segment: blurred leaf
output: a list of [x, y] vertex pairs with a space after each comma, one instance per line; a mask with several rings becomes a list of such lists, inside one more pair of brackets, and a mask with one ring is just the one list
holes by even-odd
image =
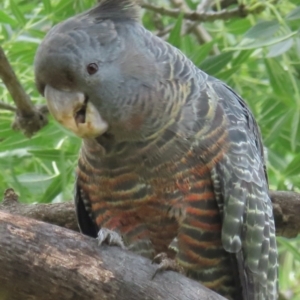
[[192, 0], [186, 0], [187, 5], [188, 5], [191, 10], [195, 10], [197, 8], [198, 4], [198, 3]]
[[247, 39], [255, 40], [260, 39], [267, 39], [272, 36], [279, 30], [280, 26], [280, 25], [277, 20], [273, 20], [271, 21], [262, 21], [254, 25], [250, 30], [245, 33], [244, 38]]
[[233, 58], [232, 61], [232, 65], [233, 67], [238, 66], [242, 64], [247, 61], [253, 52], [253, 50], [242, 50], [244, 51], [240, 51], [240, 53], [236, 56], [238, 57]]
[[277, 119], [274, 123], [272, 128], [268, 135], [265, 138], [265, 144], [268, 145], [275, 141], [274, 140], [278, 138], [278, 135], [280, 131], [289, 121], [291, 117], [292, 112], [290, 111], [289, 113], [285, 113], [284, 115]]
[[250, 19], [246, 18], [244, 19], [235, 19], [229, 20], [226, 24], [226, 30], [231, 33], [237, 35], [244, 34], [251, 26], [251, 24]]
[[300, 260], [300, 251], [297, 249], [289, 242], [284, 238], [277, 238], [277, 241], [283, 246], [291, 252], [294, 256], [294, 258], [298, 260], [299, 262]]
[[297, 137], [299, 129], [299, 128], [300, 111], [296, 110], [293, 117], [291, 124], [291, 145], [292, 151], [294, 151], [296, 150], [297, 142]]
[[212, 41], [198, 47], [197, 48], [191, 57], [192, 61], [193, 59], [194, 64], [198, 66], [209, 54], [213, 46], [214, 42], [214, 41]]
[[53, 178], [53, 177], [47, 175], [31, 173], [26, 174], [25, 172], [25, 174], [21, 174], [16, 177], [19, 183], [27, 187], [28, 190], [33, 194], [37, 194], [42, 193], [45, 191], [46, 187], [48, 187], [51, 182]]
[[16, 20], [12, 18], [3, 11], [0, 10], [0, 23], [7, 23], [11, 25], [11, 26], [15, 26], [17, 23], [17, 21]]
[[55, 197], [62, 193], [64, 189], [67, 182], [68, 181], [69, 181], [71, 176], [74, 171], [74, 167], [68, 167], [65, 171], [64, 173], [61, 173], [55, 176], [42, 197], [40, 201], [40, 203], [48, 203], [52, 201]]
[[268, 160], [270, 163], [270, 164], [274, 166], [278, 172], [283, 172], [284, 169], [285, 171], [286, 165], [286, 160], [280, 155], [278, 155], [278, 153], [272, 149], [268, 149], [267, 156]]
[[269, 47], [269, 51], [267, 55], [267, 57], [275, 57], [280, 55], [288, 51], [293, 45], [293, 43], [294, 43], [292, 38], [289, 39], [284, 41], [283, 41]]
[[45, 8], [46, 13], [49, 14], [51, 13], [52, 9], [50, 0], [42, 0]]
[[18, 6], [18, 4], [17, 6], [14, 0], [10, 0], [10, 6], [13, 13], [16, 18], [21, 25], [25, 25], [26, 24], [26, 20], [23, 14], [20, 10]]
[[227, 51], [232, 50], [243, 50], [260, 48], [268, 46], [272, 46], [285, 41], [289, 39], [297, 34], [296, 30], [295, 32], [288, 33], [284, 35], [278, 37], [274, 37], [270, 38], [253, 40], [254, 39], [245, 39], [238, 45], [234, 47], [232, 47], [226, 48]]
[[291, 176], [300, 175], [300, 154], [298, 155], [296, 155], [292, 161], [288, 164], [284, 172], [284, 175], [287, 176]]
[[28, 150], [28, 153], [34, 155], [34, 156], [39, 158], [48, 160], [53, 161], [57, 161], [61, 159], [61, 158], [68, 159], [76, 160], [78, 156], [77, 151], [76, 153], [68, 151], [63, 151], [60, 149], [43, 149], [41, 150]]
[[181, 44], [181, 32], [183, 16], [183, 13], [181, 13], [176, 22], [174, 27], [170, 33], [168, 40], [169, 43], [178, 48], [180, 48]]
[[280, 63], [276, 60], [266, 59], [265, 62], [266, 68], [269, 75], [271, 85], [277, 95], [281, 97], [280, 99], [287, 104], [294, 104], [292, 97], [292, 94], [291, 85], [287, 70], [284, 70]]
[[218, 55], [209, 57], [204, 60], [199, 66], [202, 70], [210, 75], [214, 75], [221, 71], [225, 66], [229, 63], [233, 56], [233, 52], [224, 52]]
[[232, 75], [236, 73], [239, 68], [239, 66], [234, 66], [236, 67], [231, 67], [230, 69], [226, 70], [224, 70], [216, 74], [216, 76], [217, 78], [225, 81], [229, 79]]
[[286, 17], [287, 20], [296, 20], [300, 19], [300, 6], [297, 7], [289, 13]]

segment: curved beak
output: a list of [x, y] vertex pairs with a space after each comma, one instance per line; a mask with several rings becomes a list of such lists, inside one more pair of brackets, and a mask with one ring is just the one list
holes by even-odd
[[77, 92], [70, 92], [58, 90], [48, 85], [46, 85], [44, 94], [47, 101], [47, 104], [50, 112], [58, 122], [81, 138], [94, 138], [103, 134], [108, 129], [108, 125], [102, 118], [95, 106], [90, 102], [88, 100], [83, 93]]

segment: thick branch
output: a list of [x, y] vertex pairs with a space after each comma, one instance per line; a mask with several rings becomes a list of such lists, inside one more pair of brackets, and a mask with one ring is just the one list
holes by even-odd
[[66, 202], [62, 203], [46, 204], [23, 204], [18, 201], [18, 197], [13, 189], [7, 189], [4, 194], [4, 198], [2, 204], [0, 201], [0, 210], [8, 212], [15, 215], [19, 215], [30, 218], [56, 225], [70, 229], [75, 231], [79, 230], [76, 219], [75, 211], [73, 201]]
[[[28, 205], [19, 203], [16, 194], [11, 188], [5, 191], [4, 201], [0, 205], [0, 210], [2, 210], [10, 213], [32, 218], [74, 230], [78, 230], [73, 203], [74, 202], [70, 202], [51, 204], [34, 204]], [[294, 192], [276, 191], [271, 191], [270, 193], [273, 204], [273, 208], [275, 219], [277, 235], [289, 238], [296, 237], [300, 232], [300, 220], [299, 216], [300, 206], [300, 194]]]
[[16, 114], [16, 118], [13, 125], [14, 129], [18, 129], [23, 131], [25, 135], [30, 136], [47, 124], [47, 116], [41, 111], [36, 108], [32, 103], [29, 97], [24, 90], [17, 78], [2, 48], [0, 46], [0, 76], [11, 95], [16, 105], [17, 109]]
[[300, 232], [300, 220], [299, 216], [300, 208], [300, 195], [299, 193], [283, 191], [270, 191], [270, 194], [273, 205], [273, 211], [275, 216], [276, 232], [277, 236], [282, 236], [288, 238], [292, 238], [296, 237]]
[[94, 299], [119, 300], [123, 299], [138, 300], [142, 299], [189, 300], [203, 299], [220, 300], [225, 299], [194, 281], [174, 272], [166, 272], [159, 274], [151, 281], [151, 277], [155, 271], [155, 266], [147, 259], [115, 247], [98, 247], [96, 240], [60, 227], [3, 212], [0, 212], [0, 294], [0, 298], [13, 300], [26, 299], [41, 299], [45, 300], [60, 299]]
[[188, 11], [184, 11], [181, 9], [174, 9], [157, 6], [147, 3], [143, 3], [142, 6], [144, 8], [166, 16], [177, 18], [183, 13], [183, 18], [188, 20], [202, 22], [212, 22], [216, 20], [226, 20], [237, 17], [242, 18], [247, 16], [250, 14], [256, 14], [260, 13], [264, 10], [266, 6], [262, 3], [258, 3], [253, 7], [249, 7], [244, 5], [240, 5], [239, 7], [228, 10], [223, 10], [215, 12], [206, 12]]

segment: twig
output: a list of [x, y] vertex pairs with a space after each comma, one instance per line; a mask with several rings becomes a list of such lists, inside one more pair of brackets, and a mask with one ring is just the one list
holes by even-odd
[[239, 7], [228, 10], [223, 10], [215, 12], [208, 12], [202, 13], [204, 12], [190, 11], [184, 11], [180, 9], [173, 9], [157, 6], [147, 3], [142, 3], [142, 7], [148, 10], [150, 10], [160, 14], [172, 17], [177, 18], [183, 13], [183, 18], [188, 20], [202, 22], [212, 22], [216, 20], [226, 20], [237, 17], [243, 18], [250, 14], [257, 14], [263, 11], [266, 7], [263, 3], [255, 5], [255, 8], [250, 8], [244, 5], [240, 5]]
[[163, 29], [160, 31], [156, 32], [156, 35], [159, 37], [163, 38], [168, 34], [171, 32], [174, 27], [173, 25], [168, 25], [170, 26], [167, 26]]
[[17, 108], [16, 113], [16, 118], [13, 124], [13, 128], [19, 130], [23, 130], [24, 134], [30, 137], [37, 131], [47, 124], [47, 116], [37, 109], [35, 107], [28, 96], [20, 83], [9, 62], [2, 48], [0, 46], [0, 76], [11, 95], [15, 103]]
[[[213, 39], [212, 38], [205, 28], [201, 24], [200, 22], [195, 21], [185, 20], [185, 26], [183, 35], [187, 35], [191, 33], [195, 36], [199, 44], [204, 44], [209, 42]], [[197, 7], [197, 12], [200, 13], [205, 13], [205, 12], [214, 2], [214, 0], [202, 0]], [[187, 4], [183, 1], [175, 0], [170, 0], [173, 5], [174, 6], [186, 12], [189, 8]], [[217, 56], [220, 52], [215, 44], [212, 49], [212, 54]]]
[[18, 111], [17, 110], [17, 108], [9, 104], [2, 101], [0, 101], [0, 110], [6, 110], [14, 112]]

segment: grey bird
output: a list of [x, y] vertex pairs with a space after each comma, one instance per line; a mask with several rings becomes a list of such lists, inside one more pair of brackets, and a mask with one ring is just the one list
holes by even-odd
[[183, 53], [145, 29], [139, 20], [139, 6], [132, 0], [105, 0], [90, 10], [67, 20], [53, 27], [48, 33], [38, 49], [35, 59], [35, 77], [38, 90], [46, 99], [50, 111], [56, 120], [82, 138], [82, 145], [79, 157], [75, 187], [75, 201], [80, 229], [85, 234], [99, 238], [99, 243], [117, 244], [142, 255], [159, 261], [161, 270], [172, 265], [179, 270], [229, 299], [246, 300], [277, 300], [277, 252], [273, 212], [268, 190], [268, 184], [261, 137], [256, 121], [244, 101], [230, 87], [200, 70]]

